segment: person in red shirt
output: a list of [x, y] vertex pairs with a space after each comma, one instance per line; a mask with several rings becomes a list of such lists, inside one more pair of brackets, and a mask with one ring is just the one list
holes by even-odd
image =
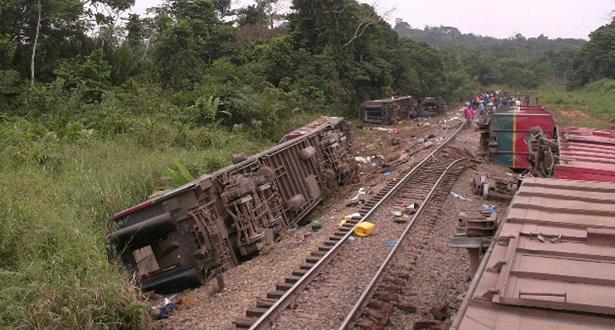
[[474, 117], [474, 110], [472, 106], [470, 105], [471, 106], [467, 106], [465, 110], [465, 115], [467, 128], [469, 128], [472, 126], [472, 122]]

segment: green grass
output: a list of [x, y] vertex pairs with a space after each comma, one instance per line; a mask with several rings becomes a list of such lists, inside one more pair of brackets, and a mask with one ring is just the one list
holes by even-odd
[[[146, 314], [146, 306], [143, 298], [120, 267], [108, 259], [107, 220], [111, 214], [145, 199], [151, 192], [164, 186], [164, 169], [179, 160], [186, 164], [193, 174], [202, 174], [228, 164], [232, 154], [241, 151], [252, 154], [275, 142], [255, 137], [245, 130], [234, 134], [223, 129], [206, 128], [172, 131], [152, 130], [106, 137], [78, 136], [67, 142], [39, 125], [22, 119], [0, 122], [0, 239], [0, 328], [53, 328], [57, 329], [112, 328], [147, 328], [152, 326]], [[283, 124], [296, 127], [314, 116], [301, 115]]]
[[539, 97], [540, 102], [548, 106], [556, 115], [559, 126], [583, 126], [597, 128], [615, 128], [615, 80], [609, 79], [603, 79], [587, 85], [582, 88], [573, 90], [568, 90], [562, 87], [554, 86], [545, 86], [536, 91]]

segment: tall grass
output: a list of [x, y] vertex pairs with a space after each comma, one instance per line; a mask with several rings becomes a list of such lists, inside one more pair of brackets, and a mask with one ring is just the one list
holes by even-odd
[[570, 90], [557, 86], [545, 86], [536, 91], [541, 103], [546, 105], [556, 114], [559, 126], [585, 126], [597, 128], [615, 128], [615, 80], [609, 79], [604, 79], [589, 84], [579, 89]]
[[[80, 133], [69, 141], [59, 138], [51, 131], [46, 131], [43, 126], [23, 120], [0, 122], [0, 328], [53, 328], [57, 329], [78, 328], [146, 328], [150, 326], [141, 294], [130, 282], [127, 274], [107, 257], [106, 222], [112, 213], [145, 199], [153, 191], [165, 185], [161, 178], [165, 168], [180, 159], [196, 175], [216, 169], [229, 163], [230, 155], [241, 151], [252, 154], [275, 142], [254, 137], [247, 131], [231, 133], [227, 130], [212, 128], [177, 130], [147, 130], [103, 138]], [[301, 115], [283, 123], [290, 128], [314, 116]]]

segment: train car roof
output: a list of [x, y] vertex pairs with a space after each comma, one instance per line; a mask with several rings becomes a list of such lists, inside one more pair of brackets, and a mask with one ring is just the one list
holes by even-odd
[[615, 131], [601, 130], [597, 130], [586, 128], [566, 128], [560, 130], [558, 142], [560, 149], [560, 162], [555, 166], [554, 176], [559, 178], [578, 179], [591, 179], [597, 181], [602, 181], [615, 182]]
[[526, 178], [512, 201], [506, 217], [482, 262], [456, 318], [452, 328], [466, 330], [499, 329], [615, 329], [615, 231], [615, 183], [579, 181], [555, 179]]

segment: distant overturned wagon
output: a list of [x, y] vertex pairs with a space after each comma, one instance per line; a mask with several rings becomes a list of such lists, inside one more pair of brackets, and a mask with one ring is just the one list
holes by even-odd
[[425, 97], [420, 103], [420, 111], [418, 114], [423, 116], [427, 116], [440, 115], [445, 113], [448, 109], [447, 105], [444, 99], [440, 97]]
[[239, 260], [247, 258], [257, 253], [281, 231], [304, 218], [323, 198], [326, 192], [353, 178], [355, 171], [350, 153], [351, 149], [350, 123], [342, 118], [332, 117], [323, 117], [287, 135], [279, 145], [210, 174], [205, 175], [188, 184], [115, 214], [111, 220], [113, 229], [108, 236], [122, 262], [136, 274], [136, 278], [143, 289], [169, 292], [199, 285], [220, 272], [236, 265]]
[[420, 110], [418, 103], [412, 96], [400, 96], [377, 100], [371, 100], [363, 102], [360, 107], [359, 116], [360, 120], [366, 123], [370, 123], [384, 125], [393, 125], [402, 120], [412, 118], [418, 115]]

